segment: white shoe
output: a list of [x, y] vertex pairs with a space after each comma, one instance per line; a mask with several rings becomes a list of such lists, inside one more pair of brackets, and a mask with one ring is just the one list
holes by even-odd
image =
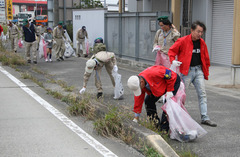
[[53, 60], [49, 59], [50, 62], [53, 62], [51, 61]]
[[48, 59], [46, 57], [45, 62], [48, 62]]

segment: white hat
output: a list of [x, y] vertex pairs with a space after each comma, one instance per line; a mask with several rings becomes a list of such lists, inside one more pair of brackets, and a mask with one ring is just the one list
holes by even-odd
[[129, 88], [133, 91], [134, 95], [137, 96], [141, 95], [140, 80], [138, 76], [134, 75], [135, 76], [131, 76], [128, 80], [127, 84]]
[[96, 67], [96, 62], [92, 59], [89, 59], [86, 63], [85, 71], [88, 73], [92, 73], [92, 70], [93, 72], [95, 65]]

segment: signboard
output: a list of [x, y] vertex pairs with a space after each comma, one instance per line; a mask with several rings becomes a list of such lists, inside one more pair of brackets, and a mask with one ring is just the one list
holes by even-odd
[[0, 0], [0, 8], [5, 8], [5, 0]]
[[0, 22], [5, 22], [6, 21], [5, 16], [5, 8], [0, 8]]
[[13, 11], [12, 4], [12, 0], [6, 0], [6, 4], [7, 18], [9, 20], [13, 20]]

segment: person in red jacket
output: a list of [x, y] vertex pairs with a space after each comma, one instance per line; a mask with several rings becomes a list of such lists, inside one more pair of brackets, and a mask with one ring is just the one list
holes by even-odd
[[[216, 123], [212, 122], [207, 114], [207, 97], [206, 95], [204, 79], [208, 80], [209, 73], [210, 61], [206, 43], [205, 42], [201, 37], [206, 30], [206, 29], [205, 25], [201, 22], [197, 21], [191, 25], [191, 34], [178, 39], [170, 48], [168, 53], [170, 60], [171, 63], [176, 66], [180, 66], [180, 73], [186, 88], [187, 89], [192, 82], [194, 84], [198, 97], [199, 101], [199, 105], [201, 117], [201, 123], [207, 125], [214, 127], [218, 126], [217, 125]], [[178, 61], [174, 60], [177, 55], [178, 57]]]
[[3, 29], [1, 25], [0, 26], [0, 35], [1, 37], [1, 33], [3, 32]]
[[[159, 98], [165, 94], [166, 94], [166, 101], [175, 95], [176, 95], [178, 89], [180, 85], [180, 77], [176, 73], [169, 69], [163, 66], [157, 65], [148, 68], [143, 71], [138, 75], [134, 75], [129, 78], [127, 83], [129, 88], [133, 91], [134, 95], [134, 107], [133, 111], [135, 112], [135, 117], [133, 121], [137, 122], [139, 118], [142, 109], [143, 103], [144, 102], [145, 102], [146, 112], [147, 110], [147, 115], [151, 121], [152, 120], [153, 120], [157, 128], [158, 128], [162, 131], [164, 131], [168, 132], [169, 128], [169, 125], [167, 120], [167, 116], [165, 112], [163, 112], [161, 122], [157, 114], [156, 103], [159, 99]], [[147, 94], [146, 98], [145, 99], [145, 94]]]

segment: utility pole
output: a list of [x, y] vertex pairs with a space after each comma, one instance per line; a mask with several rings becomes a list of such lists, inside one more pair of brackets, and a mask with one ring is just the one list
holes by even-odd
[[54, 0], [54, 6], [53, 10], [54, 18], [54, 26], [56, 26], [58, 24], [59, 20], [59, 1], [58, 0]]
[[64, 7], [63, 17], [64, 25], [66, 25], [66, 13], [67, 15], [66, 8], [66, 0], [63, 0], [63, 6], [64, 4], [63, 8]]

